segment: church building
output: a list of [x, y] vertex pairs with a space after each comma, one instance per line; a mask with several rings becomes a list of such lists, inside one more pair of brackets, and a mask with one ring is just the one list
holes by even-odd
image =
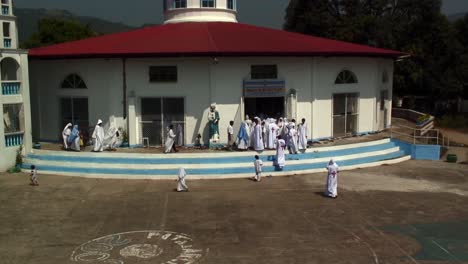
[[15, 159], [18, 151], [21, 149], [23, 154], [31, 150], [31, 128], [29, 87], [28, 70], [28, 61], [27, 50], [18, 50], [18, 39], [17, 20], [13, 13], [12, 0], [2, 0], [0, 4], [0, 36], [2, 36], [0, 43], [0, 72], [1, 80], [0, 109], [2, 109], [0, 128], [0, 172], [8, 169], [15, 165]]
[[391, 104], [394, 61], [404, 54], [399, 52], [238, 23], [235, 0], [164, 0], [165, 25], [147, 27], [127, 32], [113, 34], [29, 50], [32, 110], [33, 138], [43, 141], [58, 141], [62, 129], [67, 122], [77, 124], [91, 133], [97, 120], [101, 119], [125, 130], [131, 146], [146, 144], [157, 146], [164, 144], [166, 129], [170, 123], [181, 133], [181, 143], [188, 146], [195, 144], [200, 134], [202, 143], [208, 143], [208, 115], [211, 104], [215, 103], [220, 116], [220, 143], [227, 143], [227, 128], [231, 119], [235, 124], [235, 134], [246, 115], [306, 119], [309, 125], [308, 140], [319, 140], [380, 131], [391, 125]]

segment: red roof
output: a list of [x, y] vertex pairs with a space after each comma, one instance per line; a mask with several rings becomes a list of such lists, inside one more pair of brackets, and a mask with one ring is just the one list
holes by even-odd
[[301, 34], [237, 23], [221, 22], [190, 22], [148, 27], [132, 31], [101, 36], [44, 47], [32, 49], [28, 52], [31, 58], [48, 58], [52, 59], [67, 58], [92, 58], [127, 57], [167, 57], [190, 56], [342, 56], [387, 57], [395, 58], [404, 55], [400, 52], [310, 36]]

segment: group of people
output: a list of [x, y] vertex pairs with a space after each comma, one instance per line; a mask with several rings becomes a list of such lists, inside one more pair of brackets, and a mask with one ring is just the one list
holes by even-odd
[[[338, 177], [339, 167], [333, 159], [331, 159], [326, 167], [327, 171], [327, 175], [326, 188], [324, 195], [331, 198], [337, 198], [338, 196], [337, 188], [338, 184]], [[259, 156], [257, 155], [256, 154], [254, 164], [255, 172], [255, 176], [251, 179], [258, 182], [261, 182], [263, 167], [263, 163]]]
[[[285, 151], [287, 148], [290, 154], [296, 154], [299, 152], [305, 152], [307, 148], [307, 141], [308, 127], [305, 119], [302, 119], [300, 124], [296, 126], [296, 122], [293, 118], [290, 122], [286, 119], [280, 118], [277, 120], [269, 118], [262, 121], [260, 118], [249, 119], [247, 115], [246, 118], [242, 123], [235, 143], [238, 150], [245, 150], [252, 149], [256, 151], [262, 151], [265, 149], [276, 149], [275, 167], [279, 170], [282, 170], [285, 165]], [[228, 130], [229, 147], [231, 148], [234, 143], [233, 140], [233, 121], [231, 121]]]
[[[326, 167], [327, 172], [326, 188], [324, 194], [327, 198], [328, 197], [336, 199], [338, 196], [338, 177], [339, 167], [335, 161], [331, 159]], [[178, 172], [177, 185], [176, 192], [188, 192], [188, 187], [185, 179], [187, 174], [184, 168], [180, 168]], [[255, 176], [251, 179], [260, 183], [262, 177], [263, 163], [259, 156], [255, 155], [254, 167], [255, 171]]]
[[[236, 140], [237, 149], [242, 150], [252, 149], [256, 151], [262, 151], [265, 149], [277, 149], [278, 145], [282, 143], [278, 141], [283, 139], [285, 146], [283, 147], [288, 149], [290, 154], [296, 154], [299, 152], [304, 152], [307, 148], [307, 141], [308, 127], [305, 119], [302, 119], [301, 123], [297, 125], [295, 119], [290, 120], [283, 118], [276, 119], [270, 118], [262, 120], [257, 117], [250, 119], [248, 115], [242, 123], [237, 136], [237, 142]], [[228, 138], [232, 130], [232, 125], [230, 124], [228, 131]]]
[[[95, 127], [92, 135], [93, 145], [93, 152], [101, 152], [105, 150], [105, 149], [114, 150], [121, 144], [122, 140], [121, 140], [119, 131], [114, 125], [110, 125], [109, 129], [105, 132], [103, 125], [103, 121], [99, 119]], [[69, 122], [64, 128], [62, 132], [63, 144], [63, 148], [66, 150], [80, 151], [82, 146], [84, 147], [85, 143], [79, 129], [78, 125], [73, 125]]]
[[68, 123], [64, 128], [62, 132], [63, 143], [63, 147], [65, 150], [69, 150], [80, 151], [81, 147], [80, 149], [82, 139], [80, 135], [80, 131], [78, 125], [74, 125], [74, 126], [70, 123]]
[[111, 124], [109, 128], [106, 132], [103, 127], [103, 122], [100, 118], [96, 125], [92, 135], [93, 145], [93, 152], [101, 152], [107, 149], [113, 151], [115, 151], [118, 146], [122, 143], [121, 134], [115, 125]]

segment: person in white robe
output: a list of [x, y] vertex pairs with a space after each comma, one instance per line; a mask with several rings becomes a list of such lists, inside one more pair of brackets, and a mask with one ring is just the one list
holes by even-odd
[[264, 149], [264, 147], [262, 135], [262, 127], [258, 118], [255, 121], [254, 133], [253, 137], [254, 145], [254, 150], [257, 151], [263, 151]]
[[256, 117], [251, 120], [250, 131], [250, 147], [253, 148], [254, 148], [255, 144], [254, 130], [255, 130], [257, 117]]
[[289, 142], [288, 132], [289, 134], [288, 123], [285, 119], [282, 119], [280, 123], [282, 124], [281, 128], [279, 132], [279, 136], [280, 134], [283, 140], [284, 139], [286, 143], [287, 146]]
[[338, 176], [339, 168], [338, 166], [333, 159], [331, 159], [328, 164], [326, 168], [327, 170], [327, 179], [325, 196], [333, 198], [337, 198], [338, 194], [337, 190], [338, 182]]
[[290, 154], [297, 154], [298, 150], [297, 139], [297, 132], [295, 128], [295, 124], [291, 122], [289, 126], [288, 139], [288, 146]]
[[276, 140], [278, 133], [279, 128], [277, 124], [276, 125], [276, 120], [272, 119], [274, 120], [270, 120], [270, 123], [268, 127], [267, 136], [267, 144], [266, 148], [269, 149], [275, 149], [276, 147]]
[[298, 149], [302, 151], [305, 151], [307, 148], [307, 137], [308, 131], [307, 124], [305, 119], [302, 119], [302, 123], [300, 125], [299, 123], [298, 132]]
[[169, 130], [167, 134], [165, 145], [165, 149], [164, 153], [169, 153], [173, 150], [175, 151], [173, 152], [178, 152], [175, 147], [175, 141], [176, 135], [173, 130], [173, 126], [172, 123], [169, 127]]
[[188, 192], [189, 190], [187, 185], [185, 181], [186, 175], [187, 177], [186, 172], [184, 168], [180, 168], [178, 172], [177, 187], [177, 192]]
[[103, 120], [99, 119], [95, 127], [94, 131], [92, 135], [93, 143], [94, 141], [94, 146], [93, 151], [96, 152], [102, 152], [104, 149], [104, 136], [105, 138], [104, 130], [102, 126], [102, 121]]
[[262, 181], [261, 180], [262, 174], [262, 169], [263, 163], [261, 159], [260, 159], [258, 155], [257, 156], [256, 154], [254, 163], [255, 173], [255, 177], [252, 179], [258, 182]]
[[175, 145], [179, 146], [183, 146], [184, 145], [183, 142], [183, 128], [181, 124], [178, 124], [177, 127], [177, 144]]
[[264, 147], [266, 146], [267, 142], [267, 131], [268, 123], [266, 121], [262, 121], [261, 124], [262, 132], [262, 136]]
[[105, 149], [108, 149], [112, 151], [115, 151], [118, 145], [117, 146], [118, 143], [120, 134], [117, 128], [113, 125], [111, 125], [108, 130], [105, 137], [104, 144], [103, 144]]
[[66, 150], [70, 149], [69, 148], [68, 139], [71, 134], [72, 130], [71, 131], [72, 125], [71, 123], [68, 123], [64, 128], [62, 132], [63, 144], [63, 148]]
[[70, 135], [69, 134], [68, 140], [69, 148], [75, 151], [80, 151], [80, 132], [78, 126], [79, 125], [74, 125]]
[[276, 157], [274, 165], [280, 170], [282, 170], [285, 165], [285, 149], [286, 145], [285, 141], [280, 137], [279, 135], [276, 141]]

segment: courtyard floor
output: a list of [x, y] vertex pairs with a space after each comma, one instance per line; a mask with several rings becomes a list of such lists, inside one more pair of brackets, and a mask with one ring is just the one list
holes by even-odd
[[428, 264], [451, 263], [468, 263], [468, 165], [437, 162], [408, 161], [397, 165], [342, 172], [339, 179], [339, 199], [329, 199], [321, 196], [326, 175], [316, 174], [295, 177], [265, 178], [259, 183], [245, 179], [198, 181], [188, 179], [189, 193], [174, 193], [175, 181], [102, 180], [40, 175], [40, 187], [29, 186], [28, 174], [0, 174], [0, 264], [106, 263], [111, 264], [154, 263], [327, 263], [415, 263]]

